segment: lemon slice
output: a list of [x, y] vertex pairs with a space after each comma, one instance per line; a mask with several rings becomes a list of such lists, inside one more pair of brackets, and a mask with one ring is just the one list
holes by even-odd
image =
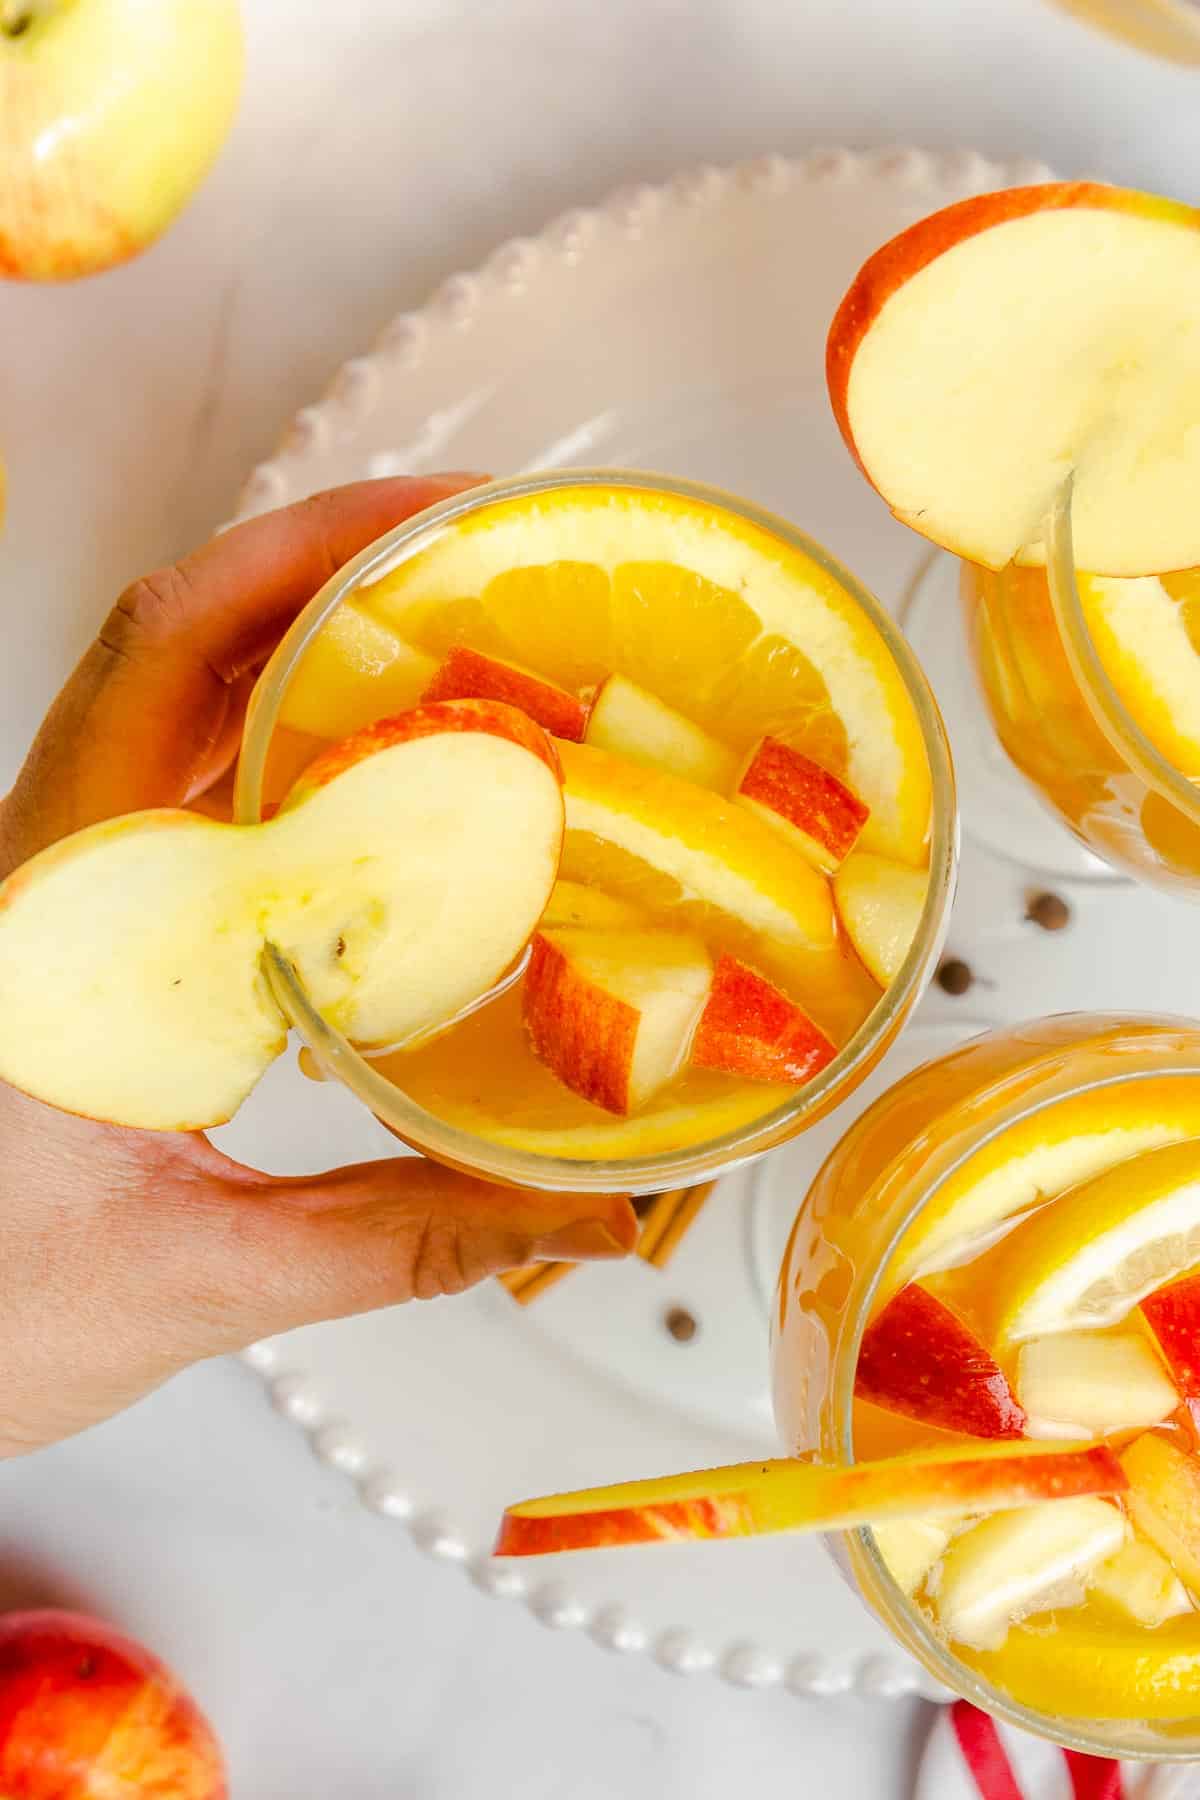
[[998, 1296], [996, 1314], [1000, 1336], [1011, 1343], [1063, 1331], [1095, 1329], [1117, 1323], [1148, 1293], [1183, 1274], [1200, 1260], [1200, 1143], [1184, 1142], [1148, 1151], [1079, 1185], [1017, 1227], [978, 1265], [987, 1291]]
[[900, 672], [879, 632], [831, 571], [766, 529], [705, 500], [632, 487], [568, 486], [498, 501], [465, 518], [358, 598], [392, 630], [428, 655], [441, 656], [456, 641], [515, 660], [575, 690], [619, 672], [736, 751], [746, 749], [766, 732], [785, 736], [840, 776], [871, 809], [861, 846], [915, 866], [925, 862], [932, 782], [920, 727]]
[[1011, 1630], [1002, 1650], [982, 1653], [961, 1647], [960, 1658], [1007, 1695], [1041, 1714], [1070, 1719], [1165, 1720], [1194, 1718], [1200, 1707], [1200, 1614], [1169, 1618], [1155, 1630], [1089, 1606], [1055, 1613], [1053, 1630], [1045, 1630], [1043, 1620]]
[[937, 1191], [906, 1233], [888, 1277], [888, 1291], [976, 1252], [1007, 1219], [1151, 1149], [1200, 1135], [1200, 1083], [1177, 1077], [1162, 1077], [1094, 1088], [1031, 1112], [971, 1155]]

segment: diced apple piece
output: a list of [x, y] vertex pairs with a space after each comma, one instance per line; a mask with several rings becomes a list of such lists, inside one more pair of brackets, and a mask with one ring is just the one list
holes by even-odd
[[579, 882], [561, 879], [555, 885], [542, 920], [543, 926], [584, 926], [605, 929], [645, 926], [648, 921], [646, 912], [627, 900]]
[[1200, 1275], [1191, 1275], [1156, 1290], [1141, 1302], [1141, 1311], [1160, 1348], [1179, 1390], [1195, 1411], [1200, 1398]]
[[611, 675], [598, 687], [588, 718], [583, 741], [725, 793], [732, 786], [738, 766], [735, 754], [685, 716], [620, 674]]
[[931, 1425], [984, 1438], [1021, 1438], [1026, 1419], [1002, 1370], [980, 1340], [950, 1309], [917, 1283], [903, 1288], [868, 1326], [862, 1341], [855, 1379], [856, 1397]]
[[212, 1126], [231, 1115], [284, 1044], [287, 1030], [260, 971], [264, 942], [270, 940], [296, 966], [314, 1003], [334, 1025], [361, 1042], [392, 1041], [445, 1019], [485, 992], [516, 959], [544, 908], [557, 871], [564, 825], [558, 758], [545, 734], [518, 711], [486, 701], [423, 707], [370, 727], [311, 763], [273, 821], [244, 828], [167, 810], [118, 817], [64, 839], [17, 870], [0, 888], [0, 1078], [60, 1108], [117, 1123], [166, 1130]]
[[280, 711], [280, 723], [297, 731], [335, 740], [343, 738], [375, 720], [414, 707], [437, 670], [433, 659], [409, 644], [367, 610], [345, 600], [332, 615], [302, 658], [285, 692]]
[[616, 1114], [629, 1115], [672, 1080], [682, 1066], [711, 985], [712, 966], [703, 944], [697, 937], [661, 931], [558, 929], [536, 933], [523, 990], [523, 1017], [535, 1053], [567, 1087], [584, 1098]]
[[1149, 1431], [1136, 1439], [1121, 1454], [1119, 1461], [1129, 1483], [1126, 1505], [1136, 1530], [1165, 1556], [1192, 1595], [1200, 1598], [1200, 1459], [1166, 1437]]
[[1140, 1334], [1129, 1332], [1111, 1335], [1088, 1332], [1070, 1332], [1029, 1341], [1020, 1348], [1017, 1378], [1018, 1394], [1028, 1416], [1029, 1436], [1096, 1437], [1161, 1423], [1177, 1408], [1180, 1398], [1148, 1340]]
[[1073, 471], [1074, 548], [1079, 567], [1106, 576], [1147, 576], [1200, 564], [1200, 432], [1200, 361], [1194, 354], [1200, 286], [1200, 211], [1166, 200], [1092, 182], [1033, 185], [969, 198], [922, 220], [879, 249], [861, 269], [832, 322], [826, 369], [833, 408], [846, 443], [895, 515], [934, 541], [988, 568], [1043, 560], [1042, 526], [1057, 490]]
[[952, 1527], [940, 1520], [913, 1518], [896, 1520], [876, 1525], [872, 1533], [881, 1555], [898, 1586], [908, 1595], [914, 1594], [936, 1563], [950, 1541]]
[[1011, 1624], [1055, 1604], [1076, 1604], [1083, 1599], [1082, 1584], [1091, 1571], [1115, 1555], [1127, 1538], [1128, 1527], [1121, 1510], [1101, 1498], [1080, 1497], [1054, 1506], [1036, 1505], [998, 1514], [970, 1528], [951, 1543], [943, 1559], [936, 1591], [937, 1618], [949, 1638], [981, 1651], [1000, 1648]]
[[928, 882], [927, 872], [909, 868], [861, 850], [848, 857], [834, 877], [834, 895], [838, 913], [853, 947], [874, 979], [885, 989], [899, 972], [915, 938], [925, 902]]
[[768, 823], [781, 830], [808, 862], [825, 874], [833, 875], [854, 847], [871, 810], [832, 773], [784, 741], [768, 736], [761, 740], [749, 760], [737, 789], [737, 797]]
[[835, 1048], [801, 1008], [771, 982], [728, 953], [720, 958], [692, 1045], [691, 1062], [697, 1066], [744, 1079], [801, 1085], [836, 1056]]
[[506, 1510], [494, 1554], [527, 1555], [655, 1541], [746, 1536], [784, 1531], [844, 1529], [898, 1518], [1011, 1508], [1036, 1501], [1064, 1503], [1078, 1496], [1122, 1493], [1127, 1484], [1113, 1451], [1100, 1443], [1070, 1449], [1026, 1443], [992, 1444], [928, 1451], [853, 1466], [824, 1466], [792, 1459], [766, 1460], [528, 1500]]
[[1167, 1560], [1152, 1545], [1132, 1536], [1114, 1556], [1094, 1570], [1088, 1581], [1088, 1592], [1103, 1599], [1146, 1628], [1154, 1630], [1168, 1619], [1193, 1610], [1187, 1592]]
[[577, 695], [519, 665], [482, 654], [461, 644], [451, 649], [422, 696], [425, 702], [473, 698], [497, 700], [518, 708], [555, 737], [577, 742], [583, 739], [588, 717], [588, 705]]

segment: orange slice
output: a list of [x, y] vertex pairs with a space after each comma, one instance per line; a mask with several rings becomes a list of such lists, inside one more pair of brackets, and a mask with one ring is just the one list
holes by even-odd
[[1098, 656], [1130, 715], [1165, 758], [1189, 777], [1200, 778], [1200, 654], [1193, 634], [1195, 605], [1182, 585], [1189, 577], [1200, 591], [1195, 571], [1180, 577], [1125, 579], [1108, 579], [1082, 574], [1078, 578], [1080, 600]]
[[921, 731], [905, 686], [888, 648], [858, 604], [832, 573], [764, 528], [703, 500], [642, 489], [579, 486], [501, 500], [462, 520], [359, 597], [389, 627], [430, 655], [441, 656], [454, 641], [510, 657], [575, 690], [619, 672], [733, 749], [746, 749], [766, 732], [785, 737], [840, 774], [871, 809], [863, 845], [912, 865], [924, 862], [932, 786]]

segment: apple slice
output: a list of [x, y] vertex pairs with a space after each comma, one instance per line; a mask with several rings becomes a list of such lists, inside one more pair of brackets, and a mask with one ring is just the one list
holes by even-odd
[[1140, 1436], [1122, 1452], [1119, 1461], [1129, 1483], [1126, 1505], [1134, 1527], [1166, 1558], [1192, 1595], [1200, 1598], [1200, 1459], [1167, 1437], [1149, 1431]]
[[1069, 1449], [1024, 1443], [933, 1450], [853, 1466], [826, 1466], [790, 1459], [766, 1460], [528, 1500], [505, 1510], [494, 1554], [523, 1555], [678, 1539], [737, 1537], [785, 1531], [842, 1529], [915, 1515], [955, 1514], [970, 1510], [1010, 1508], [1038, 1500], [1063, 1502], [1080, 1495], [1123, 1493], [1127, 1482], [1112, 1450], [1098, 1443]]
[[849, 856], [834, 877], [833, 890], [838, 914], [856, 952], [879, 985], [886, 988], [900, 971], [917, 932], [925, 902], [928, 883], [927, 872], [909, 868], [862, 850]]
[[672, 1080], [683, 1064], [712, 982], [709, 954], [698, 937], [661, 931], [558, 929], [536, 933], [523, 988], [523, 1017], [535, 1054], [576, 1094], [618, 1115], [630, 1115]]
[[414, 707], [436, 672], [436, 661], [400, 638], [389, 626], [349, 600], [333, 613], [302, 658], [286, 690], [280, 710], [280, 722], [293, 730], [330, 739], [342, 739], [374, 720]]
[[1131, 1536], [1117, 1553], [1093, 1571], [1088, 1581], [1088, 1595], [1101, 1598], [1141, 1625], [1153, 1630], [1168, 1619], [1193, 1611], [1191, 1601], [1169, 1562], [1149, 1544]]
[[1141, 1301], [1141, 1312], [1155, 1338], [1177, 1386], [1195, 1414], [1196, 1403], [1200, 1403], [1200, 1274], [1192, 1274], [1157, 1290]]
[[588, 706], [579, 696], [519, 665], [488, 656], [461, 644], [451, 649], [421, 698], [426, 702], [472, 698], [496, 700], [517, 707], [554, 736], [576, 742], [583, 740], [588, 718]]
[[726, 953], [718, 961], [710, 992], [693, 1039], [690, 1059], [694, 1066], [750, 1080], [802, 1085], [836, 1056], [836, 1048], [787, 994], [735, 957]]
[[1200, 432], [1200, 212], [1163, 199], [1084, 181], [1017, 188], [966, 199], [919, 222], [879, 249], [861, 269], [833, 320], [827, 347], [828, 390], [842, 435], [866, 475], [898, 517], [934, 541], [988, 568], [1043, 560], [1042, 527], [1057, 491], [1073, 471], [1073, 546], [1080, 567], [1105, 576], [1147, 576], [1200, 564]]
[[986, 1519], [955, 1538], [945, 1553], [936, 1585], [935, 1601], [938, 1620], [949, 1639], [983, 1651], [1002, 1646], [1011, 1625], [1048, 1607], [1082, 1603], [1086, 1577], [1120, 1550], [1129, 1533], [1123, 1513], [1104, 1498], [1078, 1497], [1054, 1506], [1032, 1505]]
[[564, 823], [558, 759], [545, 734], [517, 710], [488, 701], [429, 706], [376, 724], [311, 763], [273, 821], [253, 827], [226, 826], [184, 811], [154, 811], [115, 819], [77, 833], [21, 866], [0, 888], [0, 1078], [60, 1108], [115, 1122], [158, 1129], [195, 1129], [228, 1119], [284, 1045], [287, 1030], [259, 969], [264, 942], [271, 941], [294, 963], [316, 1006], [341, 1030], [361, 1042], [398, 1040], [446, 1018], [489, 989], [518, 955], [546, 904], [556, 872]]
[[584, 741], [719, 791], [726, 792], [734, 783], [738, 760], [734, 753], [682, 714], [619, 673], [608, 676], [597, 691], [588, 716]]
[[768, 823], [779, 829], [809, 863], [826, 875], [832, 875], [844, 861], [858, 839], [871, 810], [831, 772], [782, 740], [768, 736], [760, 741], [751, 756], [737, 788], [737, 797]]
[[1027, 1430], [1030, 1436], [1074, 1438], [1100, 1436], [1159, 1424], [1176, 1410], [1180, 1398], [1149, 1341], [1140, 1333], [1069, 1332], [1024, 1343], [1019, 1352], [1017, 1382], [1019, 1396], [1028, 1416]]
[[910, 1518], [878, 1524], [871, 1529], [876, 1545], [893, 1578], [902, 1591], [910, 1596], [916, 1592], [940, 1558], [951, 1538], [951, 1524], [939, 1519]]
[[950, 1309], [921, 1286], [912, 1283], [896, 1294], [865, 1330], [855, 1377], [855, 1397], [931, 1425], [984, 1438], [1021, 1438], [1026, 1418], [1002, 1370], [979, 1339]]

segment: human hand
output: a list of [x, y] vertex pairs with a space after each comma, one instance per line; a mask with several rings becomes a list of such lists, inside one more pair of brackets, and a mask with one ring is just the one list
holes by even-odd
[[[401, 1157], [292, 1180], [268, 1177], [231, 1161], [199, 1134], [135, 1132], [62, 1113], [0, 1084], [0, 1458], [47, 1444], [111, 1415], [190, 1363], [303, 1323], [458, 1291], [504, 1268], [537, 1259], [615, 1257], [631, 1250], [637, 1226], [627, 1198], [502, 1189], [419, 1158]], [[252, 677], [292, 619], [335, 569], [398, 521], [469, 484], [469, 477], [375, 481], [335, 490], [231, 529], [184, 561], [132, 584], [49, 711], [11, 794], [0, 805], [0, 877], [59, 837], [109, 816], [148, 807], [182, 805], [211, 789], [232, 766]]]

